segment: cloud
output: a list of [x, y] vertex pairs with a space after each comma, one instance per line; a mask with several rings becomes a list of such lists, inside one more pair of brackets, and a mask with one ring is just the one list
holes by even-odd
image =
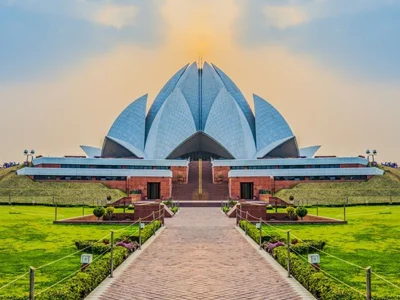
[[400, 41], [397, 37], [400, 27], [400, 2], [396, 1], [358, 0], [351, 1], [343, 0], [305, 1], [288, 1], [238, 0], [241, 7], [241, 14], [236, 23], [236, 38], [241, 45], [249, 48], [267, 45], [279, 45], [287, 48], [296, 53], [308, 56], [319, 63], [331, 68], [357, 76], [361, 75], [383, 81], [387, 80], [396, 81], [400, 76], [400, 61], [397, 56], [400, 51]]
[[280, 29], [284, 29], [288, 27], [295, 26], [307, 22], [309, 19], [306, 13], [303, 9], [299, 7], [287, 6], [267, 6], [269, 5], [263, 7], [263, 11], [266, 17], [267, 24], [276, 27]]
[[[0, 81], [0, 135], [6, 146], [0, 148], [0, 158], [5, 161], [23, 159], [19, 153], [26, 148], [34, 148], [38, 154], [49, 155], [81, 154], [78, 144], [101, 146], [104, 137], [115, 118], [131, 101], [149, 92], [149, 106], [163, 85], [179, 68], [198, 57], [199, 41], [205, 45], [204, 59], [222, 68], [240, 88], [252, 106], [252, 93], [258, 94], [272, 103], [286, 118], [298, 138], [300, 146], [323, 144], [320, 154], [357, 155], [369, 148], [377, 148], [380, 160], [397, 160], [400, 143], [395, 139], [394, 128], [400, 127], [400, 120], [397, 116], [399, 109], [400, 89], [397, 81], [377, 80], [354, 71], [356, 62], [364, 62], [365, 74], [374, 75], [379, 61], [397, 66], [396, 56], [387, 56], [396, 50], [396, 9], [390, 14], [384, 6], [379, 13], [374, 8], [361, 12], [352, 12], [353, 19], [343, 12], [326, 17], [307, 11], [308, 21], [281, 29], [266, 24], [266, 18], [261, 7], [274, 1], [253, 2], [263, 5], [249, 5], [245, 14], [241, 15], [239, 0], [234, 0], [206, 1], [168, 0], [155, 12], [152, 6], [141, 7], [132, 27], [118, 29], [81, 18], [45, 12], [33, 16], [29, 11], [8, 9], [3, 15], [0, 8], [0, 45], [7, 41], [7, 47], [0, 47], [0, 77], [8, 79], [16, 75], [19, 80]], [[61, 71], [51, 76], [46, 76], [49, 66]], [[26, 74], [39, 76], [24, 81]], [[386, 74], [395, 67], [389, 66], [382, 74]], [[365, 17], [370, 23], [365, 29]], [[157, 31], [158, 26], [164, 28], [161, 33]], [[140, 30], [137, 26], [150, 26]], [[101, 4], [111, 4], [104, 0]]]
[[138, 12], [138, 8], [134, 6], [123, 6], [111, 5], [107, 5], [102, 7], [97, 11], [95, 13], [93, 19], [94, 21], [107, 26], [111, 26], [119, 29], [123, 27], [135, 25], [136, 19]]
[[90, 56], [109, 51], [120, 44], [134, 44], [147, 47], [158, 45], [163, 42], [164, 23], [153, 0], [139, 1], [90, 1], [75, 0], [61, 1], [37, 0], [21, 1], [16, 0], [10, 3], [0, 4], [0, 81], [36, 80], [45, 76], [52, 77], [81, 62]]

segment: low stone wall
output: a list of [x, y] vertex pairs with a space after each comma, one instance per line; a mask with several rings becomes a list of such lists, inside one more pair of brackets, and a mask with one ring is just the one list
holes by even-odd
[[275, 221], [297, 221], [298, 219], [298, 217], [296, 216], [291, 216], [287, 213], [269, 213], [267, 212], [265, 220], [268, 221], [274, 220]]
[[242, 220], [247, 218], [248, 221], [253, 222], [259, 221], [261, 217], [264, 221], [266, 217], [266, 210], [267, 204], [263, 203], [251, 203], [247, 202], [245, 203], [240, 203], [239, 206], [238, 214], [240, 218], [238, 219], [242, 219]]
[[53, 224], [74, 224], [78, 225], [93, 224], [129, 224], [137, 222], [140, 218], [144, 223], [149, 223], [153, 221], [153, 211], [154, 213], [154, 219], [159, 220], [164, 224], [164, 215], [166, 218], [166, 214], [163, 215], [164, 205], [159, 203], [144, 203], [140, 204], [136, 204], [135, 207], [134, 213], [115, 213], [110, 217], [105, 216], [99, 219], [96, 216], [92, 215], [81, 216], [62, 220], [54, 221]]
[[[273, 225], [306, 225], [322, 225], [320, 224], [329, 225], [342, 224], [346, 224], [349, 222], [345, 221], [331, 218], [312, 215], [307, 215], [302, 220], [296, 216], [297, 220], [293, 220], [285, 219], [284, 220], [278, 219], [268, 219], [267, 218], [266, 223]], [[269, 214], [268, 212], [267, 217], [278, 214], [274, 213]], [[284, 213], [278, 213], [279, 216], [279, 214], [284, 215]]]
[[[130, 224], [135, 222], [134, 214], [130, 214], [129, 215], [133, 215], [131, 219], [123, 219], [122, 217], [118, 217], [118, 221], [117, 219], [113, 220], [104, 220], [103, 217], [99, 219], [95, 216], [93, 215], [89, 215], [77, 217], [66, 219], [61, 220], [53, 221], [53, 224], [67, 224], [80, 225], [101, 224], [111, 225], [118, 224]], [[123, 215], [128, 215], [128, 214], [124, 213], [121, 213]], [[119, 213], [117, 213], [113, 215], [118, 215]]]
[[237, 215], [232, 213], [230, 217], [237, 217], [237, 223], [241, 220], [245, 220], [247, 215], [247, 221], [254, 223], [259, 222], [260, 218], [267, 223], [272, 225], [275, 224], [289, 225], [294, 224], [347, 224], [347, 221], [340, 220], [331, 218], [312, 215], [305, 216], [302, 220], [296, 216], [290, 217], [288, 213], [267, 212], [266, 209], [267, 204], [258, 202], [259, 203], [244, 202], [237, 205], [238, 210]]

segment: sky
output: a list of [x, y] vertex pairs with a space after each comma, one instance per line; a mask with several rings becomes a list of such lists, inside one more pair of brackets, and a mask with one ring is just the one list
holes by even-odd
[[237, 84], [253, 109], [252, 93], [261, 96], [277, 108], [288, 122], [296, 136], [300, 147], [323, 145], [317, 154], [344, 156], [363, 155], [367, 149], [378, 151], [377, 161], [399, 161], [400, 140], [397, 135], [400, 127], [400, 0], [178, 0], [0, 0], [0, 161], [24, 161], [23, 151], [34, 149], [37, 154], [46, 156], [83, 155], [79, 144], [101, 147], [104, 138], [116, 117], [129, 103], [145, 94], [149, 95], [148, 109], [160, 89], [175, 72], [189, 62], [197, 61], [201, 53], [204, 60], [218, 66]]

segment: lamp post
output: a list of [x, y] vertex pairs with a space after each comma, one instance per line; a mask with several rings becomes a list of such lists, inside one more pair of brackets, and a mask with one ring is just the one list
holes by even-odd
[[24, 150], [24, 154], [26, 157], [26, 165], [29, 165], [29, 157], [31, 157], [31, 161], [33, 161], [33, 157], [35, 153], [35, 151], [34, 150], [28, 151], [29, 150]]
[[372, 164], [375, 165], [375, 156], [377, 155], [377, 151], [375, 150], [374, 150], [371, 152], [370, 150], [366, 150], [367, 158], [368, 156], [368, 161], [370, 162], [370, 159], [369, 158], [372, 157]]

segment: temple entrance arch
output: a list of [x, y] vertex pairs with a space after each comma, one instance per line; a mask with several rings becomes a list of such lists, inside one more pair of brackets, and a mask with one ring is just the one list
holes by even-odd
[[183, 142], [171, 152], [167, 159], [178, 159], [180, 158], [185, 159], [189, 158], [192, 160], [197, 160], [201, 159], [206, 161], [212, 158], [221, 159], [234, 159], [233, 155], [224, 147], [218, 142], [214, 139], [202, 131], [198, 131], [190, 137]]

